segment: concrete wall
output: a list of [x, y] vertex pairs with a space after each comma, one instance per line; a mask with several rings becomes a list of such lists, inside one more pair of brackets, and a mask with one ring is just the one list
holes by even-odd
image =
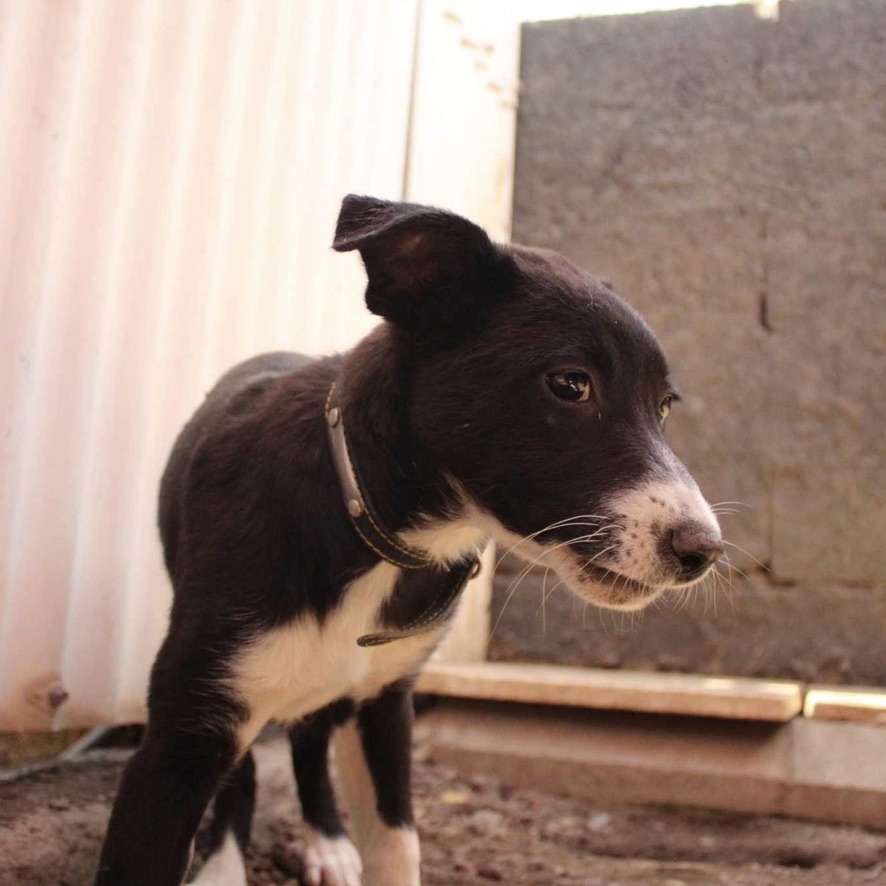
[[[686, 396], [669, 423], [670, 440], [711, 500], [749, 503], [724, 522], [725, 535], [771, 569], [765, 574], [735, 548], [732, 559], [751, 579], [734, 578], [735, 636], [706, 642], [677, 629], [671, 651], [663, 650], [655, 614], [647, 617], [645, 632], [657, 638], [645, 653], [637, 633], [615, 658], [649, 666], [754, 672], [786, 672], [842, 680], [886, 681], [886, 653], [870, 631], [871, 619], [886, 617], [886, 509], [884, 503], [886, 400], [880, 393], [886, 361], [886, 5], [878, 0], [799, 0], [782, 4], [779, 21], [758, 20], [749, 6], [536, 24], [524, 26], [513, 239], [550, 247], [612, 280], [659, 332]], [[546, 608], [547, 639], [541, 638], [537, 595], [517, 593], [493, 638], [492, 655], [599, 663], [600, 636], [589, 630], [563, 646], [559, 633], [575, 622], [571, 603], [550, 600]], [[701, 603], [685, 615], [699, 635], [718, 631], [701, 625], [713, 615]], [[757, 626], [751, 634], [741, 629], [743, 614]]]

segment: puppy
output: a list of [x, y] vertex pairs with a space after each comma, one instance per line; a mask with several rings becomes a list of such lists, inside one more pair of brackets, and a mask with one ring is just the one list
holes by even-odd
[[[443, 635], [458, 597], [487, 538], [552, 568], [576, 594], [603, 607], [637, 610], [668, 589], [683, 588], [702, 579], [722, 552], [719, 524], [692, 479], [665, 442], [662, 430], [676, 395], [662, 351], [651, 329], [606, 285], [552, 252], [494, 244], [478, 226], [454, 214], [426, 207], [350, 195], [343, 203], [333, 245], [337, 251], [360, 250], [368, 278], [366, 305], [384, 321], [349, 353], [316, 361], [285, 352], [258, 357], [231, 370], [211, 391], [174, 446], [161, 486], [159, 520], [165, 558], [175, 591], [168, 634], [151, 672], [146, 737], [124, 772], [95, 880], [101, 886], [179, 886], [191, 862], [194, 833], [213, 795], [212, 851], [198, 882], [245, 884], [242, 851], [248, 839], [256, 784], [250, 746], [270, 719], [291, 723], [292, 756], [306, 828], [306, 880], [327, 886], [415, 886], [420, 883], [418, 845], [410, 804], [411, 683]], [[326, 765], [332, 735], [356, 848], [344, 833]]]

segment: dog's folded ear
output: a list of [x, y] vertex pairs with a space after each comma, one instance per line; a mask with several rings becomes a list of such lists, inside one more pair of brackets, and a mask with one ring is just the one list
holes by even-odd
[[367, 273], [366, 303], [370, 311], [400, 324], [409, 325], [446, 322], [458, 318], [476, 294], [480, 281], [503, 256], [482, 229], [466, 219], [447, 211], [410, 203], [391, 202], [365, 196], [349, 195], [343, 201], [333, 244], [336, 251], [359, 250]]

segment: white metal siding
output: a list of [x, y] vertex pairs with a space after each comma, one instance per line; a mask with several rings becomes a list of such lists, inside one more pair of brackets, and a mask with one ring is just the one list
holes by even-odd
[[[487, 148], [448, 104], [444, 120], [465, 134], [443, 157], [433, 151], [433, 114], [416, 137], [415, 165], [406, 168], [419, 0], [0, 0], [0, 631], [0, 729], [36, 729], [142, 719], [147, 670], [166, 627], [169, 595], [154, 524], [158, 478], [174, 435], [219, 374], [239, 359], [275, 348], [321, 353], [348, 347], [374, 323], [358, 298], [364, 284], [358, 258], [333, 254], [329, 248], [340, 198], [351, 190], [399, 199], [408, 176], [408, 196], [454, 206], [493, 226], [502, 214], [484, 191], [464, 196], [461, 175], [487, 163]], [[425, 67], [421, 87], [439, 95], [448, 78], [474, 66], [474, 55], [460, 53], [452, 3], [424, 0], [422, 40], [448, 27], [448, 69]]]
[[47, 693], [56, 683], [70, 693], [55, 722], [64, 725], [140, 717], [147, 668], [165, 625], [169, 597], [153, 525], [157, 481], [172, 438], [214, 378], [234, 361], [266, 349], [289, 348], [318, 353], [348, 346], [373, 323], [358, 300], [363, 282], [357, 259], [333, 255], [329, 247], [340, 196], [352, 190], [397, 198], [402, 194], [416, 20], [414, 0], [279, 2], [112, 0], [7, 0], [0, 8], [0, 230], [2, 477], [0, 506], [0, 728], [44, 728], [52, 719]]

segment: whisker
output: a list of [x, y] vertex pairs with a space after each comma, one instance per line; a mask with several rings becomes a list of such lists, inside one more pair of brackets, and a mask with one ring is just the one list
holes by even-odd
[[563, 583], [563, 579], [559, 579], [547, 592], [545, 599], [545, 603], [553, 594]]
[[745, 579], [750, 580], [749, 575], [739, 568], [735, 566], [727, 556], [723, 554], [723, 557], [719, 558], [716, 562], [725, 566], [730, 570], [736, 572]]
[[514, 594], [522, 581], [535, 564], [530, 562], [525, 565], [511, 582], [507, 588], [505, 601], [490, 632], [490, 638], [494, 635]]
[[680, 588], [680, 600], [676, 611], [683, 612], [689, 607], [692, 599], [692, 588], [690, 587]]
[[543, 636], [546, 637], [546, 590], [548, 574], [550, 570], [546, 567], [543, 578], [541, 593], [541, 608], [542, 620]]
[[533, 540], [543, 533], [559, 528], [564, 528], [575, 525], [584, 525], [588, 526], [599, 527], [599, 521], [609, 521], [611, 518], [590, 514], [581, 514], [572, 516], [549, 524], [534, 532], [524, 536], [516, 541], [509, 549], [502, 554], [495, 566], [496, 569], [505, 557], [516, 549], [525, 542]]
[[734, 596], [734, 589], [731, 574], [727, 573], [724, 577], [715, 566], [715, 571], [719, 578], [724, 585], [726, 592], [726, 597], [729, 602], [732, 612], [736, 611]]
[[750, 559], [762, 569], [767, 572], [771, 571], [768, 566], [756, 558], [745, 549], [738, 545], [727, 540], [723, 539], [723, 543], [735, 548], [746, 555]]
[[[544, 548], [540, 554], [529, 561], [531, 565], [541, 565], [544, 558], [560, 549], [577, 543], [591, 541], [593, 540], [607, 529], [575, 538], [560, 542], [553, 546]], [[613, 545], [604, 550], [610, 550], [618, 545]]]
[[594, 563], [595, 561], [608, 552], [617, 548], [619, 544], [613, 544], [608, 547], [603, 549], [592, 556], [586, 559], [583, 563], [583, 567], [586, 567]]
[[723, 595], [729, 604], [731, 610], [734, 611], [734, 604], [733, 591], [731, 582], [731, 578], [726, 577], [714, 566], [713, 575]]

